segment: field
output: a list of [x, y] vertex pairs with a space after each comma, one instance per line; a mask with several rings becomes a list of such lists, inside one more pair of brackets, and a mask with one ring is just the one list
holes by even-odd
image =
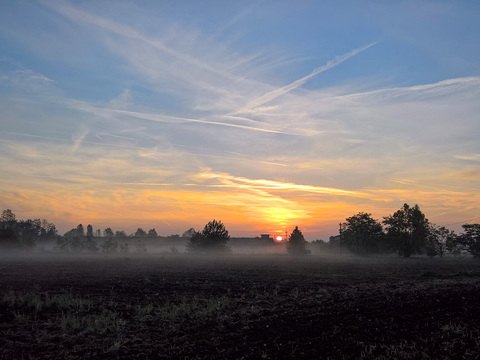
[[480, 262], [473, 259], [378, 258], [374, 259], [330, 258], [315, 256], [296, 258], [285, 256], [237, 256], [219, 257], [151, 254], [147, 255], [110, 256], [13, 256], [0, 258], [0, 359], [94, 358], [117, 359], [290, 359], [295, 358], [434, 359], [480, 359]]

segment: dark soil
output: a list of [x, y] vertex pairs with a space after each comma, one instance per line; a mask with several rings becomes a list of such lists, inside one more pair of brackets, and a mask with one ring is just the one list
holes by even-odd
[[319, 358], [414, 359], [480, 359], [480, 262], [473, 259], [380, 258], [371, 259], [271, 256], [188, 257], [184, 255], [109, 257], [34, 257], [9, 257], [0, 259], [0, 359], [71, 359], [78, 358], [127, 359], [311, 359]]

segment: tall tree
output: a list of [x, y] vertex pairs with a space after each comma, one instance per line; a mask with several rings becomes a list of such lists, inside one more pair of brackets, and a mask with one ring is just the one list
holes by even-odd
[[436, 226], [435, 224], [431, 224], [429, 234], [426, 243], [425, 250], [428, 256], [432, 257], [437, 255], [443, 257], [448, 249], [448, 244], [452, 243], [456, 238], [455, 232], [443, 227]]
[[87, 237], [93, 238], [94, 236], [93, 229], [92, 225], [89, 224], [87, 227]]
[[394, 245], [400, 256], [409, 257], [414, 254], [419, 254], [423, 251], [429, 232], [429, 221], [421, 211], [418, 205], [411, 207], [405, 203], [402, 208], [397, 211], [392, 215], [385, 217], [383, 222], [386, 227], [386, 232], [388, 237]]
[[230, 238], [229, 234], [224, 225], [221, 221], [214, 220], [207, 223], [204, 228], [202, 232], [196, 232], [187, 244], [187, 252], [224, 252], [228, 251], [227, 243]]
[[458, 242], [464, 246], [465, 246], [466, 250], [476, 258], [480, 258], [480, 224], [465, 224], [461, 226], [464, 230], [464, 233], [458, 236]]
[[455, 257], [456, 256], [460, 255], [462, 250], [464, 247], [460, 242], [459, 240], [460, 236], [458, 235], [454, 235], [456, 236], [447, 239], [446, 243], [446, 247], [447, 251]]
[[76, 229], [77, 229], [77, 236], [81, 237], [85, 236], [85, 233], [84, 228], [82, 224], [79, 224]]
[[378, 252], [382, 250], [382, 241], [384, 237], [383, 229], [381, 224], [371, 217], [369, 213], [360, 212], [357, 215], [347, 218], [345, 222], [341, 224], [341, 231], [343, 243], [352, 251], [358, 254], [366, 254]]
[[287, 252], [291, 255], [305, 255], [309, 253], [309, 252], [306, 248], [306, 246], [307, 242], [306, 242], [302, 233], [298, 228], [298, 226], [297, 225], [290, 235], [288, 240], [287, 243]]

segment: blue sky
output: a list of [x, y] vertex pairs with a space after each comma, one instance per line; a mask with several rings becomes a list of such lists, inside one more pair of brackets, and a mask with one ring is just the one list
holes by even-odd
[[407, 203], [418, 203], [431, 221], [458, 230], [462, 222], [479, 217], [480, 148], [479, 144], [480, 46], [480, 3], [468, 1], [317, 1], [205, 1], [4, 1], [0, 17], [0, 163], [4, 169], [0, 184], [0, 207], [13, 209], [19, 218], [44, 217], [65, 231], [79, 223], [136, 231], [136, 227], [155, 228], [161, 234], [180, 233], [192, 226], [198, 229], [213, 218], [221, 219], [234, 235], [283, 234], [299, 224], [310, 240], [335, 234], [339, 222], [360, 211], [370, 212], [379, 220]]

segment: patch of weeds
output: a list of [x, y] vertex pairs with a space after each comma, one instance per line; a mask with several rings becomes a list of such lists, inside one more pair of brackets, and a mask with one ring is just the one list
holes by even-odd
[[226, 316], [229, 308], [230, 308], [230, 300], [225, 296], [217, 298], [203, 299], [199, 299], [195, 297], [192, 299], [183, 298], [180, 303], [174, 304], [168, 302], [156, 309], [156, 315], [163, 320], [170, 321], [183, 321], [187, 320], [201, 323], [207, 320], [212, 320], [221, 318], [222, 316]]
[[92, 304], [90, 300], [77, 297], [70, 293], [50, 295], [48, 293], [40, 294], [34, 292], [18, 293], [11, 291], [3, 295], [2, 301], [13, 307], [26, 307], [35, 309], [37, 312], [45, 308], [55, 307], [62, 310], [90, 311]]
[[[88, 314], [93, 307], [93, 301], [77, 297], [70, 293], [59, 294], [51, 295], [47, 293], [43, 293], [30, 292], [24, 293], [11, 291], [5, 294], [2, 298], [3, 303], [8, 304], [12, 309], [15, 321], [20, 324], [30, 324], [35, 327], [45, 324], [58, 326], [64, 333], [81, 332], [96, 334], [102, 334], [116, 331], [123, 325], [123, 321], [119, 318], [117, 314], [105, 309], [104, 309], [100, 315], [92, 315]], [[61, 316], [51, 317], [52, 311], [57, 314], [61, 312]], [[36, 322], [39, 317], [45, 319], [40, 323]]]
[[88, 321], [87, 322], [88, 325], [85, 331], [88, 333], [97, 334], [116, 333], [122, 329], [126, 322], [120, 317], [118, 313], [107, 309], [103, 309], [101, 314], [92, 316], [89, 318], [87, 317]]
[[155, 308], [153, 304], [148, 304], [144, 306], [139, 305], [135, 306], [135, 312], [136, 318], [140, 320], [141, 321], [151, 320], [154, 316], [155, 312]]
[[57, 319], [63, 332], [68, 333], [75, 333], [79, 332], [88, 334], [103, 335], [109, 333], [116, 333], [122, 329], [125, 323], [125, 321], [119, 317], [118, 313], [112, 311], [107, 309], [103, 309], [101, 315], [80, 315], [69, 313], [62, 313], [62, 316]]
[[108, 353], [113, 352], [120, 350], [120, 348], [130, 342], [129, 340], [126, 340], [122, 338], [117, 338], [117, 339], [113, 341], [112, 345], [106, 348], [105, 347], [104, 353]]
[[64, 333], [75, 332], [82, 331], [80, 330], [84, 329], [85, 323], [84, 321], [85, 319], [79, 316], [73, 314], [67, 313], [68, 314], [62, 313], [61, 317], [57, 320], [59, 320], [59, 324], [61, 328]]
[[28, 324], [30, 321], [30, 316], [24, 312], [16, 311], [14, 309], [13, 314], [16, 322], [22, 324]]
[[91, 300], [87, 299], [80, 298], [75, 296], [70, 293], [66, 293], [64, 294], [52, 295], [50, 306], [57, 306], [59, 309], [81, 311], [79, 312], [87, 311], [87, 312], [91, 310], [93, 304]]
[[449, 335], [458, 335], [465, 336], [468, 330], [467, 329], [463, 324], [450, 322], [450, 323], [443, 326], [442, 326], [441, 330]]

